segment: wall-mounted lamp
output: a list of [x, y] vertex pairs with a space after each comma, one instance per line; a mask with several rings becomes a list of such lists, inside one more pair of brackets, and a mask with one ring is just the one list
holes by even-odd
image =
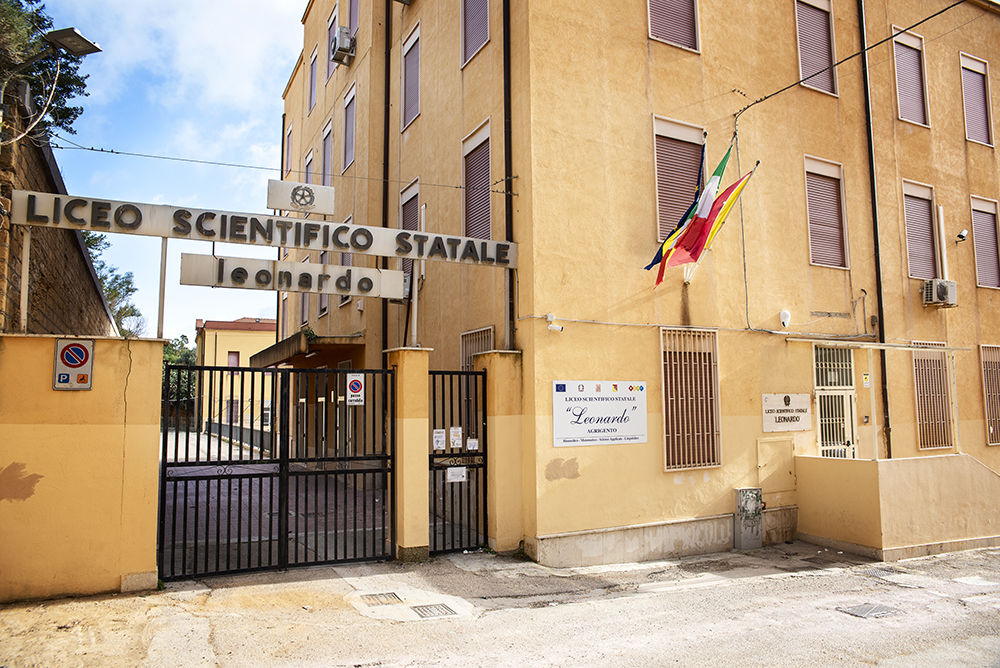
[[790, 311], [786, 310], [782, 310], [779, 314], [779, 318], [780, 322], [782, 328], [786, 328], [789, 326], [791, 317]]
[[962, 242], [967, 239], [969, 233], [969, 229], [962, 229], [958, 234], [956, 243]]
[[554, 324], [555, 318], [554, 314], [550, 313], [546, 315], [546, 320], [549, 324], [548, 325], [548, 331], [562, 332], [565, 327], [558, 325]]

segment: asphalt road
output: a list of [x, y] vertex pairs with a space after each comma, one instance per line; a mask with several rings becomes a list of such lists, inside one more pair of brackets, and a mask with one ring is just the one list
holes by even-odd
[[0, 667], [41, 666], [466, 666], [867, 666], [1000, 667], [1000, 548], [984, 549], [884, 564], [800, 542], [746, 552], [734, 552], [661, 562], [575, 569], [549, 569], [516, 557], [480, 553], [443, 556], [421, 564], [382, 563], [327, 567], [172, 583], [159, 593], [67, 599], [0, 606]]

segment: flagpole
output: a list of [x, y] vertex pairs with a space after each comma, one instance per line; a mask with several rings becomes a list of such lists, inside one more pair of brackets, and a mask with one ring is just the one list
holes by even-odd
[[[684, 266], [684, 284], [686, 285], [690, 284], [693, 278], [710, 248], [710, 246], [704, 249], [696, 264], [691, 268], [689, 264]], [[760, 165], [759, 159], [750, 173], [751, 177]], [[716, 232], [716, 237], [724, 226], [726, 221], [724, 220]]]

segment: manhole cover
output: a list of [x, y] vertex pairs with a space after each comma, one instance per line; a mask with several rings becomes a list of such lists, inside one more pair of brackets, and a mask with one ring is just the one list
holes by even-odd
[[893, 608], [880, 604], [865, 604], [844, 608], [837, 608], [837, 610], [859, 618], [879, 618], [902, 613], [901, 610]]
[[371, 606], [386, 605], [401, 603], [402, 599], [396, 594], [391, 592], [389, 593], [379, 593], [362, 595], [361, 598], [364, 603]]
[[426, 618], [453, 615], [458, 614], [445, 604], [429, 604], [431, 605], [411, 606], [411, 608], [422, 618]]

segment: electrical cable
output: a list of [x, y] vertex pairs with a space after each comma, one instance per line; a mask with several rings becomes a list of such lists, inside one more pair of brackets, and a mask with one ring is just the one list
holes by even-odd
[[60, 71], [60, 63], [59, 58], [55, 58], [56, 69], [51, 88], [45, 104], [43, 108], [37, 115], [34, 121], [16, 138], [2, 142], [0, 142], [0, 146], [10, 145], [19, 141], [28, 135], [38, 124], [44, 117], [51, 105], [54, 95]]

